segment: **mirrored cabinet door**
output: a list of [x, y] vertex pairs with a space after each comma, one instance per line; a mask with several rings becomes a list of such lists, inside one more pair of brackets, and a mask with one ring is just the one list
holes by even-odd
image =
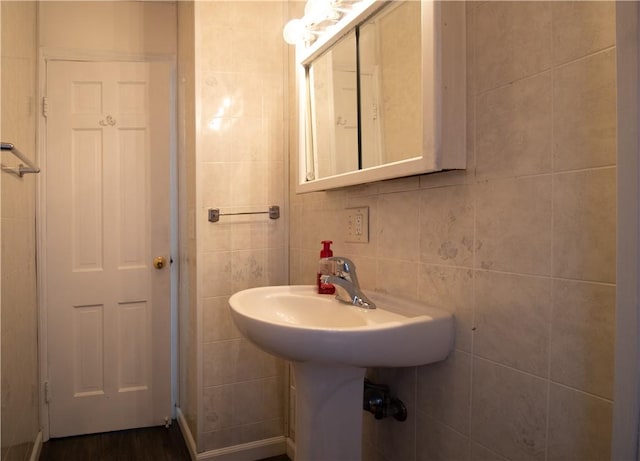
[[309, 76], [308, 80], [311, 109], [311, 130], [314, 165], [314, 179], [323, 178], [359, 169], [358, 128], [358, 83], [356, 53], [356, 35], [354, 30], [311, 64], [308, 71]]
[[415, 96], [421, 94], [421, 39], [420, 2], [398, 2], [389, 6], [359, 27], [359, 44], [361, 105], [360, 107], [362, 130], [362, 169], [422, 156], [422, 119], [423, 106], [421, 98]]
[[358, 14], [328, 27], [323, 36], [314, 25], [313, 36], [321, 35], [314, 44], [302, 43], [297, 45], [297, 70], [300, 104], [300, 179], [297, 192], [321, 190], [437, 171], [466, 168], [465, 120], [466, 88], [465, 16], [464, 3], [403, 0], [390, 2], [369, 0], [369, 6]]

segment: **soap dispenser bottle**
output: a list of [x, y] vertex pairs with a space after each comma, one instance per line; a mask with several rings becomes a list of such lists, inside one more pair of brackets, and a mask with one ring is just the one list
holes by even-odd
[[331, 248], [332, 241], [325, 240], [320, 243], [324, 244], [320, 254], [320, 258], [318, 266], [317, 279], [317, 289], [319, 294], [335, 294], [335, 287], [331, 284], [321, 282], [321, 275], [334, 275], [334, 262], [327, 259], [334, 255]]

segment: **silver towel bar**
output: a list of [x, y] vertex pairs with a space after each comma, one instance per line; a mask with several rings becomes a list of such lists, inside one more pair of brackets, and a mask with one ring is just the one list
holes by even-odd
[[275, 205], [269, 207], [268, 211], [256, 212], [249, 212], [227, 213], [220, 213], [220, 210], [217, 208], [212, 208], [208, 209], [208, 221], [214, 223], [219, 221], [220, 216], [250, 215], [263, 214], [268, 214], [270, 219], [278, 219], [280, 216], [280, 210], [279, 206]]
[[10, 151], [14, 155], [20, 160], [27, 165], [20, 164], [17, 168], [8, 167], [3, 165], [1, 166], [2, 170], [16, 175], [20, 177], [27, 173], [40, 173], [40, 168], [36, 166], [22, 153], [11, 143], [5, 142], [1, 142], [0, 145], [2, 151]]

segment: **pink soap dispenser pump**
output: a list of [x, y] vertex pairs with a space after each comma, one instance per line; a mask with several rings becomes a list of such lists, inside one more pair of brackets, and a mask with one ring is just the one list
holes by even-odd
[[320, 242], [323, 244], [323, 248], [320, 253], [320, 258], [317, 275], [317, 289], [319, 294], [335, 294], [335, 287], [331, 284], [321, 282], [321, 275], [333, 275], [334, 271], [333, 269], [334, 263], [326, 258], [332, 257], [333, 255], [331, 248], [332, 241], [327, 240]]

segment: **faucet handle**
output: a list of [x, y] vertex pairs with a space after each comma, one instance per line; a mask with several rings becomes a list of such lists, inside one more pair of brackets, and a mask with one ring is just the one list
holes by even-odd
[[345, 257], [338, 256], [328, 258], [328, 259], [337, 263], [336, 271], [336, 275], [349, 280], [357, 287], [359, 287], [358, 281], [356, 273], [356, 267], [354, 263], [349, 259]]

